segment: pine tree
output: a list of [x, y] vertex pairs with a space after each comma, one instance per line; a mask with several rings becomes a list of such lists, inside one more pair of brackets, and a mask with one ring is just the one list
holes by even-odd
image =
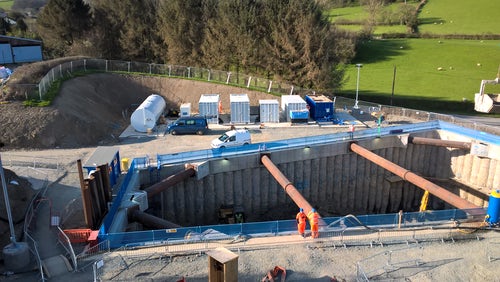
[[37, 19], [38, 32], [44, 43], [45, 47], [51, 48], [56, 54], [63, 55], [66, 50], [74, 44], [76, 40], [81, 39], [91, 25], [91, 18], [90, 7], [82, 0], [49, 0], [40, 13]]

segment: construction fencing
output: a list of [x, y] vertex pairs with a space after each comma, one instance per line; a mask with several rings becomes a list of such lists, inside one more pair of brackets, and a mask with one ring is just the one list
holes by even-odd
[[[406, 231], [410, 228], [418, 229], [425, 228], [432, 224], [439, 224], [468, 219], [470, 210], [462, 210], [454, 209], [448, 210], [400, 213], [393, 214], [334, 217], [323, 218], [327, 225], [320, 233], [322, 237], [335, 237], [338, 245], [350, 245], [352, 240], [358, 241], [360, 233], [368, 235], [370, 244], [383, 244], [388, 243], [396, 236], [396, 240], [413, 241], [424, 240], [425, 236], [417, 239], [415, 231]], [[113, 233], [99, 233], [99, 241], [109, 240], [111, 249], [116, 249], [124, 246], [131, 247], [149, 247], [159, 245], [163, 246], [181, 244], [204, 243], [222, 240], [233, 241], [243, 237], [255, 237], [278, 236], [296, 233], [296, 220], [279, 220], [281, 221], [258, 222], [190, 227], [129, 232]], [[476, 209], [474, 213], [486, 213], [485, 209]], [[403, 228], [406, 233], [402, 233]]]

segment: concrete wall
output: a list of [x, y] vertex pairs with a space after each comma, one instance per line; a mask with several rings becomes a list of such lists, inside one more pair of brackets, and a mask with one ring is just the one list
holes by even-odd
[[[271, 152], [270, 158], [301, 193], [324, 216], [355, 214], [393, 213], [400, 211], [418, 211], [423, 191], [419, 188], [349, 150], [349, 142], [282, 151]], [[248, 221], [263, 221], [294, 218], [297, 211], [297, 207], [273, 177], [260, 162], [260, 154], [226, 159], [217, 159], [209, 161], [210, 173], [199, 181], [195, 176], [165, 191], [150, 204], [155, 213], [166, 219], [184, 226], [218, 224], [218, 211], [221, 205], [231, 205], [242, 207]], [[424, 145], [407, 144], [402, 136], [390, 136], [371, 140], [360, 140], [358, 144], [387, 159], [417, 174], [441, 182], [454, 178], [460, 181], [451, 184], [447, 182], [442, 186], [479, 206], [487, 206], [488, 194], [492, 188], [499, 188], [500, 166], [499, 161], [471, 156], [467, 150]], [[162, 169], [160, 173], [156, 172], [148, 172], [142, 177], [153, 181], [156, 175], [163, 178], [183, 168], [176, 166]], [[443, 209], [454, 208], [439, 199], [431, 196], [428, 203], [428, 209]], [[436, 138], [442, 137], [440, 132], [433, 131], [420, 134], [421, 137]], [[460, 183], [473, 186], [467, 187]]]

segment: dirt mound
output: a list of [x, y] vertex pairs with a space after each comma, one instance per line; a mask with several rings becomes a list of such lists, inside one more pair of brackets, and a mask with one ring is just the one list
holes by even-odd
[[[30, 182], [24, 178], [19, 177], [13, 172], [7, 169], [4, 169], [5, 181], [8, 193], [11, 214], [16, 236], [16, 238], [20, 238], [23, 230], [24, 219], [24, 215], [35, 193]], [[0, 195], [0, 247], [2, 248], [10, 242], [10, 231], [3, 191]]]
[[73, 148], [114, 144], [118, 142], [117, 136], [130, 124], [130, 116], [138, 105], [144, 101], [148, 96], [154, 93], [160, 94], [166, 99], [167, 109], [178, 109], [181, 103], [191, 103], [193, 113], [197, 112], [199, 99], [202, 94], [220, 94], [223, 109], [227, 111], [229, 107], [229, 93], [244, 93], [248, 94], [252, 107], [258, 105], [259, 99], [277, 99], [277, 97], [264, 93], [218, 84], [178, 79], [114, 74], [104, 73], [77, 77], [64, 82], [57, 97], [50, 107], [25, 107], [18, 101], [0, 104], [0, 123], [3, 129], [0, 133], [0, 141], [6, 146], [2, 149], [30, 149]]

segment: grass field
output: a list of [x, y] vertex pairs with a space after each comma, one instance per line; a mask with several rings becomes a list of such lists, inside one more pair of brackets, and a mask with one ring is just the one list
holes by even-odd
[[494, 0], [430, 0], [424, 7], [419, 16], [420, 25], [419, 26], [420, 32], [424, 33], [443, 34], [499, 34], [500, 31], [498, 14], [500, 10], [500, 1]]
[[0, 0], [0, 8], [6, 10], [6, 11], [10, 10], [14, 2], [13, 0], [6, 1], [4, 0]]
[[[428, 39], [395, 39], [391, 40], [374, 40], [361, 44], [356, 57], [347, 71], [346, 80], [339, 95], [355, 98], [357, 71], [355, 64], [360, 63], [364, 65], [360, 70], [359, 99], [389, 104], [392, 96], [393, 104], [412, 108], [442, 112], [448, 111], [474, 113], [473, 108], [474, 94], [479, 92], [479, 87], [482, 79], [495, 79], [499, 71], [500, 61], [500, 40], [450, 40]], [[430, 0], [424, 7], [419, 15], [419, 31], [423, 33], [442, 34], [499, 34], [497, 15], [500, 10], [500, 1], [482, 0], [473, 1], [463, 0]], [[354, 21], [366, 18], [367, 14], [361, 6], [330, 10], [329, 16], [332, 21], [343, 19]], [[402, 32], [405, 30], [387, 26], [375, 28], [375, 36], [381, 33]], [[500, 85], [489, 85], [485, 88], [488, 93], [500, 93]], [[345, 25], [340, 27], [355, 31], [362, 29], [360, 25]], [[394, 96], [391, 95], [394, 81]], [[394, 78], [394, 68], [396, 68], [396, 74]]]
[[[340, 93], [343, 96], [355, 98], [357, 69], [353, 64], [360, 63], [364, 66], [360, 69], [359, 100], [376, 101], [380, 103], [389, 104], [392, 92], [392, 85], [394, 80], [394, 100], [399, 105], [419, 109], [426, 109], [441, 112], [448, 111], [450, 106], [454, 111], [465, 112], [471, 112], [473, 108], [474, 93], [477, 93], [482, 79], [494, 79], [497, 75], [500, 62], [500, 41], [416, 39], [399, 39], [395, 40], [373, 40], [362, 44], [357, 57], [349, 69], [346, 76], [346, 82]], [[500, 85], [488, 85], [486, 91], [500, 93]], [[396, 67], [396, 75], [394, 79], [394, 67]], [[464, 99], [470, 103], [463, 103]]]

